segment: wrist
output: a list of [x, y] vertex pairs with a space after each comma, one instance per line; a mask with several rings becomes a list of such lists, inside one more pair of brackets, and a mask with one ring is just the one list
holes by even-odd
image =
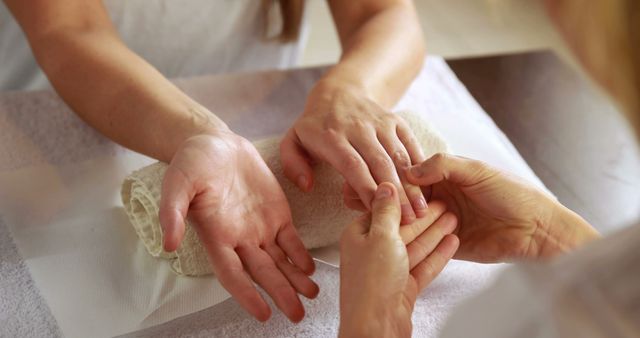
[[406, 337], [411, 336], [411, 315], [412, 311], [405, 309], [400, 305], [396, 307], [388, 303], [377, 305], [367, 303], [355, 308], [345, 311], [341, 308], [340, 315], [339, 337]]
[[186, 113], [181, 113], [182, 116], [179, 121], [174, 127], [173, 131], [160, 136], [162, 142], [170, 146], [164, 149], [168, 150], [161, 159], [169, 163], [178, 150], [191, 139], [197, 137], [210, 137], [222, 139], [231, 139], [238, 136], [230, 130], [226, 124], [211, 112], [202, 106], [196, 105], [185, 108]]
[[352, 318], [349, 322], [341, 321], [339, 328], [338, 337], [344, 338], [357, 337], [395, 337], [404, 336], [395, 331], [393, 325], [388, 324], [388, 319], [382, 320], [376, 317], [358, 316], [356, 318]]
[[545, 222], [539, 222], [534, 238], [537, 249], [537, 257], [542, 258], [550, 258], [563, 253], [569, 252], [584, 244], [600, 237], [598, 231], [579, 215], [556, 201], [552, 201], [550, 216]]
[[357, 76], [352, 75], [345, 71], [338, 70], [338, 66], [336, 66], [330, 70], [319, 80], [318, 80], [313, 89], [313, 92], [322, 94], [333, 95], [334, 93], [345, 92], [375, 101], [376, 98], [369, 86], [367, 85], [365, 80]]

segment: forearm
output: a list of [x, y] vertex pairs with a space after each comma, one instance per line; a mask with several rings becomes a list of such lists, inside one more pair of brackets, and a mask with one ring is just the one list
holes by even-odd
[[170, 161], [180, 144], [189, 137], [201, 133], [225, 132], [227, 128], [224, 123], [181, 91], [149, 64], [126, 47], [113, 32], [107, 29], [79, 31], [55, 31], [39, 37], [32, 37], [31, 44], [37, 59], [56, 91], [73, 110], [89, 124], [111, 139], [127, 147], [163, 161]]
[[554, 200], [551, 215], [550, 220], [540, 223], [533, 238], [537, 252], [536, 257], [543, 258], [550, 258], [563, 253], [569, 252], [584, 244], [600, 237], [600, 234], [584, 219], [574, 212]]
[[[329, 86], [348, 86], [361, 90], [368, 96], [382, 106], [388, 108], [392, 107], [402, 95], [420, 70], [424, 61], [425, 50], [421, 28], [411, 3], [400, 3], [367, 13], [359, 14], [354, 17], [343, 17], [342, 11], [333, 7], [344, 6], [346, 2], [337, 3], [332, 1], [332, 10], [340, 35], [343, 52], [339, 63], [330, 69], [319, 83]], [[350, 26], [340, 22], [352, 22], [356, 23]], [[363, 6], [355, 3], [354, 6]]]

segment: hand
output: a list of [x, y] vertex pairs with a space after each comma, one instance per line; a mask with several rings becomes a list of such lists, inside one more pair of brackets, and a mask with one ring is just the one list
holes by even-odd
[[415, 218], [425, 216], [426, 202], [419, 187], [408, 183], [404, 177], [404, 169], [425, 159], [424, 155], [411, 130], [400, 117], [383, 109], [360, 92], [350, 87], [338, 87], [324, 83], [320, 83], [310, 92], [304, 112], [288, 132], [281, 143], [281, 158], [285, 175], [303, 191], [309, 191], [313, 184], [313, 174], [311, 163], [316, 160], [328, 162], [343, 176], [348, 184], [356, 191], [368, 211], [378, 183], [387, 182], [393, 183], [398, 191], [402, 210], [402, 224], [411, 223]]
[[446, 154], [438, 154], [419, 165], [414, 166], [408, 171], [407, 176], [410, 182], [426, 187], [431, 186], [431, 198], [446, 202], [447, 208], [458, 216], [459, 225], [456, 233], [460, 240], [460, 248], [457, 252], [455, 258], [480, 262], [498, 262], [519, 259], [551, 257], [559, 253], [568, 251], [585, 241], [598, 237], [597, 232], [584, 220], [532, 185], [521, 179], [490, 167], [482, 162]]
[[287, 200], [276, 179], [251, 143], [236, 135], [229, 133], [223, 135], [211, 136], [200, 135], [187, 139], [173, 157], [164, 177], [159, 218], [163, 229], [165, 250], [172, 251], [178, 247], [184, 235], [185, 225], [184, 221], [187, 216], [195, 223], [197, 232], [208, 254], [217, 278], [243, 308], [260, 321], [266, 321], [270, 316], [270, 308], [255, 288], [252, 280], [262, 287], [273, 299], [277, 305], [290, 320], [298, 323], [304, 316], [304, 310], [297, 293], [313, 299], [318, 293], [318, 287], [309, 277], [314, 271], [314, 262], [304, 247], [293, 226]]
[[391, 183], [383, 183], [377, 188], [371, 214], [364, 216], [346, 227], [341, 238], [340, 248], [341, 256], [340, 279], [340, 311], [341, 315], [340, 336], [411, 336], [411, 316], [417, 296], [440, 272], [455, 253], [459, 243], [457, 237], [451, 234], [456, 229], [456, 219], [453, 214], [444, 212], [444, 204], [437, 202], [433, 203], [429, 215], [424, 217], [422, 231], [406, 248], [400, 233], [400, 220], [401, 214], [398, 193]]

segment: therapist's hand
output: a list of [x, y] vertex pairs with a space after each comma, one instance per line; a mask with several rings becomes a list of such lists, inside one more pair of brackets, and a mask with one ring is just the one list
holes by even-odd
[[411, 317], [417, 296], [440, 272], [454, 254], [459, 244], [457, 237], [451, 234], [456, 229], [456, 217], [450, 213], [445, 213], [443, 206], [436, 201], [438, 211], [423, 218], [428, 219], [428, 224], [424, 224], [423, 231], [406, 246], [401, 233], [400, 219], [401, 213], [398, 193], [393, 184], [383, 183], [377, 189], [372, 205], [372, 211], [346, 227], [342, 235], [340, 246], [341, 257], [340, 276], [340, 337], [411, 337]]
[[318, 287], [309, 277], [314, 271], [314, 263], [293, 227], [289, 208], [286, 198], [277, 181], [252, 144], [245, 139], [229, 132], [217, 136], [200, 135], [187, 139], [174, 156], [165, 174], [162, 189], [162, 197], [159, 215], [165, 237], [164, 246], [168, 252], [178, 248], [183, 237], [185, 228], [184, 218], [188, 217], [195, 222], [197, 232], [207, 251], [215, 273], [221, 283], [239, 303], [245, 309], [259, 320], [264, 321], [270, 317], [270, 308], [255, 288], [252, 280], [262, 287], [273, 299], [275, 303], [291, 321], [298, 322], [304, 317], [304, 309], [299, 298], [298, 293], [310, 298], [317, 296]]
[[424, 155], [411, 130], [399, 116], [387, 111], [370, 99], [362, 92], [350, 86], [333, 84], [329, 81], [320, 81], [309, 94], [304, 112], [289, 130], [281, 144], [281, 159], [285, 175], [303, 191], [311, 191], [313, 183], [313, 173], [311, 165], [314, 160], [327, 162], [340, 172], [347, 182], [356, 192], [368, 210], [377, 184], [384, 182], [392, 182], [398, 191], [402, 212], [402, 224], [411, 223], [415, 218], [425, 216], [426, 202], [419, 187], [408, 183], [404, 176], [404, 169], [423, 160]]
[[481, 262], [497, 262], [521, 259], [533, 259], [551, 257], [570, 250], [587, 241], [598, 237], [598, 233], [585, 221], [545, 193], [522, 179], [495, 169], [482, 162], [446, 154], [437, 154], [424, 162], [411, 168], [406, 174], [410, 182], [426, 187], [431, 186], [431, 199], [446, 201], [448, 209], [458, 215], [459, 225], [456, 233], [460, 240], [460, 247], [454, 258]]

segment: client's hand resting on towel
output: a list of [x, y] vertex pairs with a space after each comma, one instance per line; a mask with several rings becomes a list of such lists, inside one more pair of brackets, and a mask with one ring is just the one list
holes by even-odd
[[217, 137], [200, 135], [187, 139], [173, 157], [164, 177], [159, 217], [163, 229], [165, 250], [172, 251], [179, 246], [185, 231], [184, 219], [188, 216], [197, 225], [196, 230], [206, 249], [215, 272], [221, 283], [239, 303], [246, 310], [262, 322], [270, 317], [270, 308], [253, 285], [251, 278], [266, 291], [289, 319], [296, 322], [304, 318], [304, 309], [297, 293], [313, 299], [319, 292], [318, 286], [308, 277], [314, 272], [314, 263], [293, 227], [288, 203], [279, 184], [252, 144], [243, 138], [231, 133]]
[[457, 250], [459, 243], [458, 238], [451, 233], [456, 229], [457, 221], [455, 215], [446, 211], [443, 203], [435, 201], [431, 203], [426, 216], [419, 221], [426, 222], [427, 229], [416, 233], [408, 239], [402, 233], [406, 226], [400, 226], [401, 208], [398, 192], [391, 183], [382, 183], [376, 190], [371, 212], [346, 227], [342, 236], [340, 246], [341, 257], [340, 280], [340, 336], [354, 337], [378, 336], [382, 337], [411, 336], [411, 316], [417, 296], [441, 271]]
[[447, 208], [458, 216], [459, 224], [456, 234], [460, 240], [460, 247], [454, 258], [482, 262], [494, 262], [551, 257], [570, 250], [587, 241], [599, 237], [597, 231], [583, 219], [548, 195], [522, 179], [495, 169], [482, 162], [446, 154], [438, 154], [407, 171], [407, 177], [410, 182], [426, 187], [432, 186], [431, 198], [447, 202]]
[[345, 178], [347, 184], [355, 190], [366, 209], [370, 211], [370, 204], [378, 183], [392, 182], [398, 191], [402, 210], [402, 224], [410, 224], [415, 218], [424, 216], [426, 208], [426, 201], [419, 187], [408, 183], [404, 175], [404, 169], [425, 159], [422, 149], [411, 129], [401, 117], [386, 110], [380, 105], [365, 95], [362, 89], [321, 79], [309, 94], [304, 112], [286, 134], [281, 144], [281, 158], [285, 175], [303, 191], [309, 191], [313, 184], [313, 171], [310, 164], [315, 160], [327, 162]]

